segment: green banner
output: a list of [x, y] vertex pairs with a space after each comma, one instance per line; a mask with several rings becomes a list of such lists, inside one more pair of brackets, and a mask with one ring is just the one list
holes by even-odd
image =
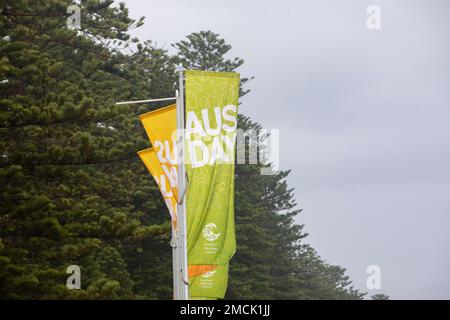
[[[221, 280], [216, 280], [218, 287], [208, 291], [222, 292], [222, 298], [226, 288], [227, 279], [228, 263], [236, 249], [234, 218], [234, 191], [235, 149], [239, 87], [239, 74], [235, 73], [211, 72], [187, 70], [186, 76], [186, 167], [188, 178], [187, 201], [186, 205], [187, 210], [188, 260], [189, 265], [203, 264], [220, 265], [217, 270], [216, 277], [225, 277]], [[197, 276], [192, 289], [197, 288], [195, 284], [199, 281]], [[200, 295], [207, 298], [209, 295]]]

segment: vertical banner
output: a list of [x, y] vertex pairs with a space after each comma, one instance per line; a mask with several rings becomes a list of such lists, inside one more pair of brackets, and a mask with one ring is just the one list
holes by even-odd
[[161, 167], [169, 182], [170, 187], [174, 194], [174, 198], [178, 200], [177, 175], [177, 162], [176, 141], [172, 140], [172, 135], [176, 130], [176, 105], [174, 104], [163, 108], [140, 115], [139, 117], [151, 142]]
[[188, 257], [189, 265], [211, 264], [218, 266], [214, 270], [193, 278], [190, 282], [191, 297], [208, 297], [223, 298], [226, 290], [228, 275], [228, 264], [236, 249], [234, 218], [234, 191], [235, 149], [237, 118], [237, 111], [239, 91], [239, 74], [235, 73], [210, 72], [187, 70], [185, 79], [186, 101], [186, 127], [185, 140], [186, 169], [188, 174], [187, 205], [187, 233]]

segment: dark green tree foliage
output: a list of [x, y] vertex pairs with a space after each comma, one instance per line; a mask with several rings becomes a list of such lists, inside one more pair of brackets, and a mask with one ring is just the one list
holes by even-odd
[[[181, 62], [187, 67], [230, 72], [243, 64], [243, 59], [225, 60], [224, 55], [232, 48], [211, 31], [192, 34], [186, 41], [176, 44], [180, 56], [172, 58], [163, 50], [154, 47], [151, 42], [140, 43], [128, 35], [128, 30], [142, 24], [144, 19], [132, 20], [125, 5], [112, 6], [112, 0], [81, 0], [81, 30], [69, 30], [66, 26], [68, 0], [9, 0], [1, 2], [0, 15], [0, 299], [170, 299], [172, 295], [172, 278], [169, 217], [158, 188], [136, 155], [136, 151], [150, 147], [137, 116], [149, 110], [147, 105], [116, 106], [116, 101], [173, 96], [176, 81], [175, 62]], [[305, 235], [293, 219], [298, 213], [292, 194], [286, 183], [287, 171], [271, 176], [261, 176], [257, 165], [241, 165], [236, 170], [236, 214], [238, 250], [231, 264], [229, 298], [306, 298], [357, 298], [360, 294], [351, 288], [343, 269], [326, 264], [302, 241]], [[73, 264], [81, 266], [81, 290], [67, 290], [67, 267]], [[247, 118], [240, 116], [240, 127], [245, 128], [259, 128]], [[135, 49], [123, 54], [127, 44], [137, 42]]]
[[[126, 30], [143, 22], [130, 19], [124, 6], [113, 8], [110, 1], [81, 1], [82, 29], [78, 31], [66, 29], [66, 9], [70, 1], [37, 1], [16, 0], [2, 2], [0, 26], [1, 75], [0, 158], [0, 298], [170, 298], [171, 277], [168, 215], [158, 189], [135, 154], [149, 145], [136, 115], [148, 111], [148, 106], [115, 106], [116, 101], [173, 95], [175, 78], [174, 66], [165, 52], [151, 47], [151, 43], [140, 44], [137, 53], [123, 56], [114, 41], [130, 41]], [[73, 263], [81, 267], [82, 290], [67, 290], [66, 285], [66, 268]]]

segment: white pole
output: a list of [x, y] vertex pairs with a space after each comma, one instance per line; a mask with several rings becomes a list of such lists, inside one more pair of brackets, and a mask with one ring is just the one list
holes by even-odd
[[185, 199], [186, 177], [184, 157], [184, 127], [185, 129], [184, 120], [184, 69], [181, 64], [177, 69], [179, 76], [179, 97], [177, 101], [177, 128], [182, 140], [178, 144], [179, 151], [178, 172], [178, 187], [179, 203], [177, 209], [177, 214], [179, 258], [179, 288], [180, 286], [179, 297], [180, 300], [189, 300], [188, 274], [187, 251], [187, 221]]

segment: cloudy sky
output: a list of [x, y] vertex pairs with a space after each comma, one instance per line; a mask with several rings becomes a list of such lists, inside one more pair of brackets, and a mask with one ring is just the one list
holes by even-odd
[[[298, 204], [304, 211], [298, 218], [298, 223], [305, 224], [309, 242], [326, 261], [345, 267], [357, 288], [370, 294], [385, 293], [397, 299], [432, 298], [450, 298], [450, 36], [450, 2], [445, 0], [327, 0], [280, 0], [222, 1], [200, 0], [181, 1], [167, 0], [125, 0], [133, 17], [146, 16], [146, 24], [133, 33], [141, 39], [152, 39], [160, 47], [170, 49], [170, 44], [179, 41], [192, 31], [211, 30], [220, 34], [233, 47], [230, 57], [239, 56], [247, 61], [239, 71], [243, 76], [256, 76], [249, 86], [252, 92], [242, 99], [242, 112], [269, 129], [280, 129], [280, 157], [282, 169], [293, 169], [288, 181], [295, 188]], [[381, 290], [368, 290], [366, 286], [366, 268], [377, 264], [381, 269]], [[381, 8], [381, 30], [369, 30], [365, 24], [369, 16], [366, 11], [371, 4]]]

